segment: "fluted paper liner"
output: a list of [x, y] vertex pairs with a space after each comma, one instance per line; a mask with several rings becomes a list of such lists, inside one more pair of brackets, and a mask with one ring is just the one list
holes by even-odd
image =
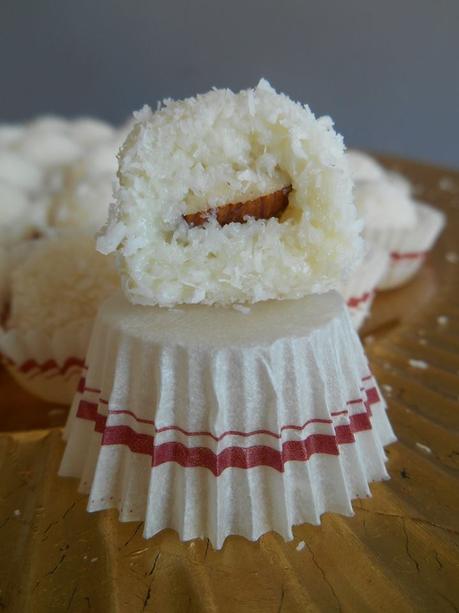
[[34, 330], [24, 333], [16, 329], [6, 330], [0, 329], [0, 356], [11, 374], [21, 386], [31, 393], [40, 398], [47, 401], [61, 404], [70, 405], [74, 396], [81, 374], [88, 345], [93, 321], [80, 321], [58, 330], [51, 336]]
[[374, 299], [376, 287], [386, 273], [390, 261], [390, 257], [387, 251], [367, 245], [367, 250], [364, 259], [357, 269], [341, 288], [341, 293], [345, 299], [352, 323], [355, 329], [359, 329], [370, 313], [372, 303]]
[[379, 390], [370, 373], [362, 347], [350, 321], [342, 298], [335, 292], [294, 301], [256, 303], [247, 314], [231, 308], [194, 305], [171, 310], [130, 305], [120, 293], [102, 305], [93, 332], [87, 357], [87, 369], [76, 394], [66, 429], [67, 444], [59, 474], [80, 478], [80, 491], [89, 494], [88, 511], [118, 508], [120, 521], [144, 521], [144, 537], [150, 537], [167, 527], [176, 530], [182, 539], [207, 538], [219, 549], [228, 535], [237, 534], [253, 540], [274, 529], [286, 539], [292, 539], [292, 526], [306, 522], [317, 524], [326, 510], [352, 515], [352, 498], [370, 495], [369, 482], [388, 478], [383, 446], [395, 440]]
[[421, 267], [427, 254], [434, 244], [445, 224], [446, 220], [444, 213], [435, 208], [424, 203], [416, 202], [417, 222], [413, 228], [383, 228], [365, 228], [365, 238], [370, 245], [386, 250], [390, 255], [390, 261], [386, 273], [377, 286], [377, 290], [386, 290], [398, 287], [406, 283], [414, 277]]

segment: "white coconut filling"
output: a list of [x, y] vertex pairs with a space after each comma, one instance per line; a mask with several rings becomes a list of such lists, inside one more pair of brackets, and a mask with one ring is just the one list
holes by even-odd
[[[98, 239], [98, 249], [105, 253], [117, 250], [124, 291], [132, 302], [165, 306], [181, 303], [231, 304], [271, 299], [298, 298], [309, 293], [323, 292], [337, 286], [359, 259], [361, 249], [360, 226], [352, 199], [352, 183], [344, 158], [342, 138], [334, 132], [330, 118], [316, 119], [310, 110], [275, 92], [265, 80], [255, 88], [235, 94], [228, 90], [214, 90], [204, 95], [178, 102], [168, 101], [155, 114], [147, 107], [136, 115], [137, 121], [120, 153], [119, 176], [120, 183], [108, 222]], [[252, 218], [245, 223], [230, 223], [222, 227], [212, 218], [204, 227], [190, 227], [182, 217], [187, 213], [251, 199], [290, 185], [289, 205], [281, 219], [257, 220]]]

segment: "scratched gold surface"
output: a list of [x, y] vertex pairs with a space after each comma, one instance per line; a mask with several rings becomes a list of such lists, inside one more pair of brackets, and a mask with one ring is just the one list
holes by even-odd
[[[59, 432], [67, 410], [34, 400], [10, 381], [5, 372], [0, 372], [0, 538], [0, 611], [40, 612], [221, 612], [398, 611], [457, 611], [459, 607], [459, 263], [453, 255], [459, 253], [459, 172], [383, 157], [385, 163], [402, 171], [414, 181], [420, 196], [442, 208], [448, 214], [448, 226], [418, 278], [407, 287], [378, 296], [371, 316], [362, 333], [369, 359], [389, 403], [389, 415], [400, 441], [388, 449], [391, 481], [372, 485], [373, 498], [354, 502], [355, 517], [349, 518], [326, 514], [320, 527], [306, 525], [295, 528], [295, 541], [286, 544], [275, 534], [266, 535], [255, 544], [232, 536], [221, 551], [215, 551], [204, 541], [181, 544], [173, 532], [166, 532], [146, 542], [142, 537], [142, 523], [119, 524], [115, 512], [88, 514], [85, 510], [86, 498], [77, 494], [77, 481], [56, 477], [63, 448]], [[423, 370], [409, 366], [409, 359], [424, 360], [429, 366]], [[447, 324], [438, 323], [438, 316], [447, 316]], [[302, 540], [306, 546], [296, 550]]]

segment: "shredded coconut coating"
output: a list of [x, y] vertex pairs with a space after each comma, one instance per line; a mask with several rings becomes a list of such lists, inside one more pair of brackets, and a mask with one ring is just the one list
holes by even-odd
[[100, 305], [120, 283], [112, 258], [100, 255], [95, 249], [94, 237], [82, 232], [72, 233], [65, 232], [58, 236], [40, 240], [27, 258], [17, 266], [12, 275], [11, 284], [11, 309], [7, 327], [16, 329], [23, 332], [34, 330], [49, 335], [67, 325], [94, 319]]
[[[360, 223], [353, 204], [351, 179], [344, 157], [342, 138], [334, 132], [330, 117], [316, 118], [309, 109], [274, 91], [263, 79], [257, 87], [235, 94], [229, 90], [217, 90], [179, 102], [169, 101], [154, 114], [148, 106], [136, 115], [137, 122], [120, 152], [119, 185], [109, 219], [98, 240], [98, 248], [102, 253], [118, 252], [117, 262], [121, 273], [124, 292], [132, 303], [168, 306], [183, 303], [229, 304], [301, 297], [310, 293], [320, 293], [336, 287], [357, 262], [361, 253]], [[190, 227], [183, 219], [184, 214], [252, 199], [290, 185], [289, 204], [281, 219], [258, 220], [251, 218], [245, 223], [229, 223], [221, 228], [214, 218], [202, 227]]]

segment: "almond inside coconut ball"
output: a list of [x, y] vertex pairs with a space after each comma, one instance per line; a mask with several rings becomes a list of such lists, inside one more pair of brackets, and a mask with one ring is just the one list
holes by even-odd
[[118, 177], [119, 185], [109, 219], [98, 240], [98, 248], [105, 253], [116, 251], [124, 291], [131, 302], [167, 306], [179, 303], [227, 304], [272, 299], [298, 298], [310, 293], [320, 293], [336, 287], [357, 262], [361, 253], [360, 224], [352, 199], [352, 181], [345, 161], [342, 138], [334, 132], [330, 118], [316, 119], [309, 109], [274, 91], [265, 80], [256, 87], [236, 94], [228, 90], [214, 90], [206, 94], [178, 102], [170, 101], [154, 113], [147, 107], [135, 115], [137, 121], [120, 152]]

